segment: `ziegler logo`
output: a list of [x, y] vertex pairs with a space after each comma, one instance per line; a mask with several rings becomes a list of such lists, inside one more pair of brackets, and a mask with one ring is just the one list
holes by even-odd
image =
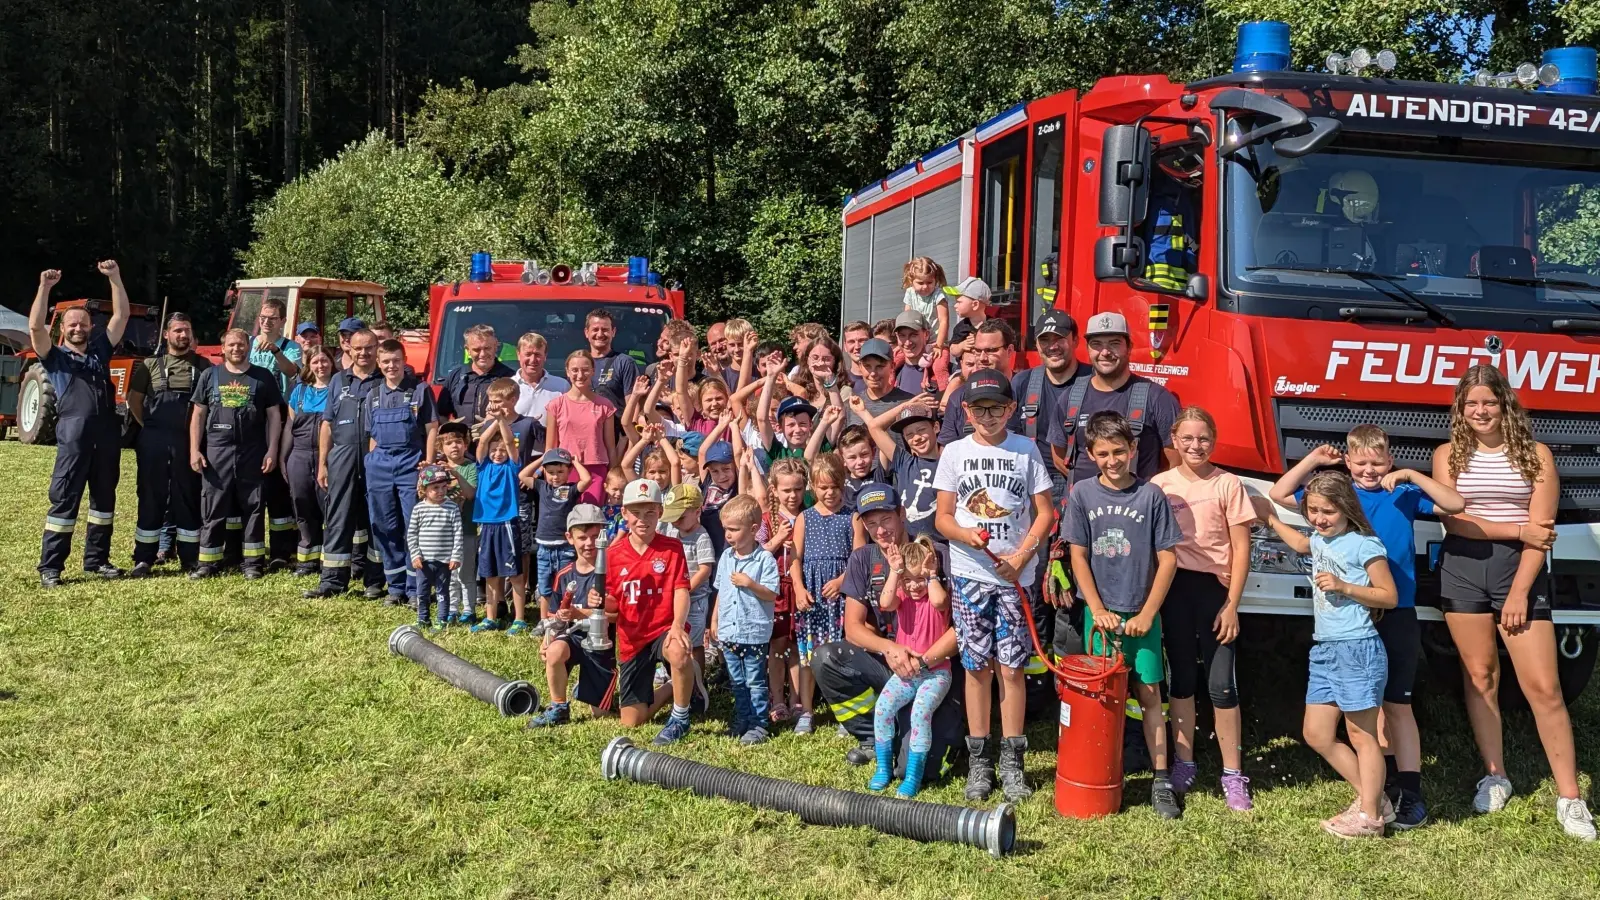
[[1279, 376], [1274, 385], [1274, 392], [1278, 395], [1292, 395], [1299, 396], [1309, 394], [1314, 394], [1320, 389], [1321, 385], [1307, 382], [1296, 382], [1290, 381], [1284, 376]]

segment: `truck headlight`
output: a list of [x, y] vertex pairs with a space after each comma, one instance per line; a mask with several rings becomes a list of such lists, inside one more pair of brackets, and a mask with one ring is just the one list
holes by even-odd
[[[1312, 567], [1310, 557], [1296, 552], [1276, 537], [1275, 533], [1267, 526], [1258, 524], [1252, 527], [1250, 565], [1251, 572], [1274, 574], [1309, 575]], [[1298, 531], [1310, 535], [1310, 528], [1296, 527]]]

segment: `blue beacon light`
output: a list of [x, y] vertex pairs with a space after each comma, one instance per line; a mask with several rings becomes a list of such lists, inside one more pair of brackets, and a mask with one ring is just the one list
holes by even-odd
[[492, 257], [490, 253], [485, 251], [477, 251], [472, 254], [469, 276], [469, 282], [492, 282]]
[[1242, 23], [1239, 28], [1233, 67], [1234, 73], [1280, 71], [1288, 68], [1290, 61], [1290, 30], [1287, 23], [1276, 21], [1255, 21]]

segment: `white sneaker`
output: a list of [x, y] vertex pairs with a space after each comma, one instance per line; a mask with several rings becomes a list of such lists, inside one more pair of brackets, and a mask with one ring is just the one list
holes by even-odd
[[1586, 841], [1596, 841], [1596, 830], [1591, 814], [1582, 798], [1558, 798], [1556, 806], [1558, 819], [1564, 831], [1570, 836]]
[[1479, 780], [1473, 803], [1474, 809], [1480, 813], [1491, 813], [1501, 811], [1515, 792], [1511, 783], [1505, 776], [1490, 774]]

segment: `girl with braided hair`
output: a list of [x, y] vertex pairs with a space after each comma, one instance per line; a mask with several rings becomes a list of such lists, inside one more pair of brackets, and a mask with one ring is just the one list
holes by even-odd
[[[758, 476], [748, 479], [750, 491], [764, 509], [764, 520], [757, 532], [757, 540], [777, 559], [780, 576], [778, 595], [774, 605], [774, 623], [768, 658], [769, 685], [771, 696], [769, 719], [775, 723], [790, 720], [791, 714], [800, 715], [804, 710], [800, 697], [801, 676], [799, 659], [794, 650], [794, 585], [790, 574], [791, 566], [798, 557], [794, 538], [795, 524], [803, 512], [809, 477], [808, 465], [803, 459], [789, 458], [774, 461], [763, 482]], [[786, 673], [795, 695], [793, 714], [784, 694]], [[755, 472], [759, 471], [752, 456], [747, 456], [747, 466]]]

